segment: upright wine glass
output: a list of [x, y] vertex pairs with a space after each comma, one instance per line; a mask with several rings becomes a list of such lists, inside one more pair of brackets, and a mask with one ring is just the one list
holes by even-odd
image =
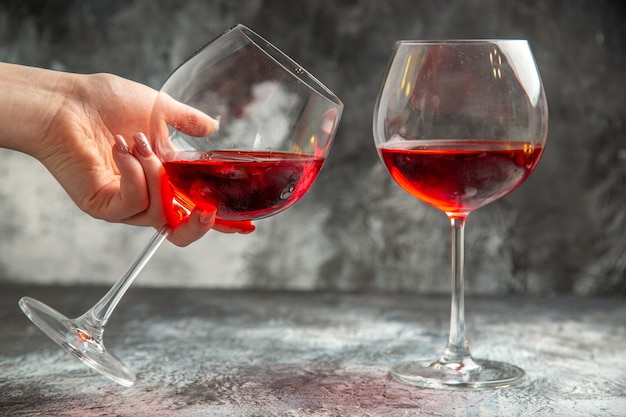
[[[151, 137], [156, 153], [163, 163], [166, 174], [162, 183], [163, 203], [168, 221], [166, 226], [157, 232], [127, 272], [100, 301], [80, 317], [69, 319], [41, 302], [25, 296], [18, 303], [27, 317], [55, 342], [88, 365], [119, 384], [129, 387], [135, 383], [135, 374], [105, 348], [103, 334], [109, 317], [125, 292], [172, 229], [198, 205], [209, 204], [218, 208], [217, 218], [227, 220], [258, 220], [278, 213], [293, 205], [305, 194], [319, 173], [331, 146], [343, 109], [343, 104], [335, 95], [303, 68], [267, 41], [243, 25], [237, 25], [206, 45], [170, 75], [160, 91], [153, 107]], [[219, 120], [219, 129], [208, 137], [189, 136], [168, 123], [168, 105], [172, 98], [195, 108]]]
[[465, 220], [471, 212], [511, 192], [526, 180], [538, 163], [546, 142], [548, 118], [547, 105], [542, 83], [528, 42], [524, 40], [461, 40], [457, 41], [398, 41], [395, 45], [374, 110], [373, 131], [379, 156], [395, 181], [408, 193], [444, 212], [452, 224], [452, 294], [450, 332], [447, 346], [440, 358], [401, 363], [391, 369], [392, 378], [414, 385], [435, 388], [452, 387], [489, 388], [512, 386], [521, 382], [526, 374], [519, 367], [505, 363], [472, 358], [465, 332], [463, 268]]

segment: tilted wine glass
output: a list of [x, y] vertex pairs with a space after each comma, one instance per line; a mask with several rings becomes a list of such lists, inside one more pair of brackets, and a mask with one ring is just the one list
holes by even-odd
[[[167, 225], [157, 232], [127, 272], [100, 301], [80, 317], [69, 319], [43, 303], [25, 296], [18, 303], [27, 317], [54, 341], [86, 364], [121, 385], [132, 386], [136, 380], [134, 373], [106, 349], [103, 340], [104, 329], [111, 314], [125, 292], [169, 233], [197, 205], [209, 204], [218, 208], [217, 217], [223, 220], [257, 220], [276, 214], [290, 207], [304, 195], [319, 173], [330, 149], [343, 109], [343, 104], [335, 95], [303, 68], [267, 41], [243, 25], [237, 25], [202, 48], [172, 73], [160, 91], [154, 105], [150, 134], [156, 153], [163, 163], [166, 173], [162, 182], [163, 205], [168, 220]], [[218, 130], [208, 137], [195, 137], [184, 134], [181, 127], [168, 125], [168, 104], [173, 99], [189, 105], [220, 121]]]
[[452, 224], [452, 294], [450, 332], [447, 347], [440, 358], [401, 363], [392, 368], [391, 375], [398, 380], [422, 387], [469, 387], [474, 388], [505, 387], [520, 383], [526, 374], [520, 367], [500, 362], [474, 359], [471, 355], [465, 329], [463, 264], [464, 248], [464, 227], [467, 216], [473, 211], [511, 192], [526, 180], [538, 163], [546, 142], [548, 118], [547, 104], [541, 80], [529, 43], [524, 40], [461, 40], [457, 41], [398, 41], [395, 46], [379, 92], [374, 112], [373, 133], [379, 156], [395, 181], [408, 193], [444, 212]]

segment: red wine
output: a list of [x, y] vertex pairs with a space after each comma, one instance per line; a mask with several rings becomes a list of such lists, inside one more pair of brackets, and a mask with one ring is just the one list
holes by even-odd
[[[272, 151], [188, 151], [179, 154], [182, 158], [164, 162], [166, 176], [177, 201], [186, 207], [204, 204], [209, 204], [218, 208], [217, 217], [221, 219], [236, 220], [256, 220], [270, 216], [286, 209], [291, 206], [305, 194], [313, 183], [323, 164], [325, 158], [292, 153]], [[182, 214], [172, 207], [168, 215], [170, 223]]]
[[533, 143], [504, 141], [458, 140], [408, 140], [400, 142], [389, 143], [379, 149], [383, 162], [397, 183], [408, 192], [417, 198], [447, 213], [468, 213], [493, 201], [509, 193], [522, 184], [538, 163], [543, 147]]

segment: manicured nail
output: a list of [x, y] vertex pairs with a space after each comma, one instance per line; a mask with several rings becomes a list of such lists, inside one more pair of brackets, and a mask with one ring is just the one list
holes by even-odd
[[128, 154], [129, 152], [129, 148], [126, 142], [123, 137], [123, 136], [119, 135], [115, 135], [114, 137], [115, 143], [115, 147], [117, 151], [123, 154]]
[[256, 226], [250, 223], [250, 224], [247, 225], [247, 227], [241, 229], [238, 233], [241, 234], [249, 234], [256, 230]]
[[144, 157], [150, 157], [152, 154], [152, 150], [148, 141], [145, 135], [140, 132], [133, 136], [135, 144], [135, 149], [137, 153]]
[[200, 223], [204, 224], [208, 224], [214, 220], [216, 215], [216, 211], [212, 211], [204, 210], [200, 213], [199, 219]]

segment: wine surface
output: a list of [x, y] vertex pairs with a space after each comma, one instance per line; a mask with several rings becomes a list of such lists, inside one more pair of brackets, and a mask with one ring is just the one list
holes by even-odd
[[[185, 151], [180, 158], [162, 163], [176, 200], [188, 207], [197, 205], [210, 204], [218, 208], [217, 218], [233, 220], [256, 220], [273, 215], [290, 207], [304, 195], [313, 183], [323, 164], [324, 159], [310, 155], [271, 151]], [[181, 213], [169, 213], [170, 223], [178, 217]], [[176, 210], [175, 206], [168, 211]]]
[[460, 140], [409, 140], [388, 143], [378, 149], [383, 161], [394, 180], [405, 190], [417, 198], [447, 213], [468, 213], [493, 201], [509, 193], [522, 184], [536, 166], [540, 158], [543, 148], [533, 143], [504, 141]]

